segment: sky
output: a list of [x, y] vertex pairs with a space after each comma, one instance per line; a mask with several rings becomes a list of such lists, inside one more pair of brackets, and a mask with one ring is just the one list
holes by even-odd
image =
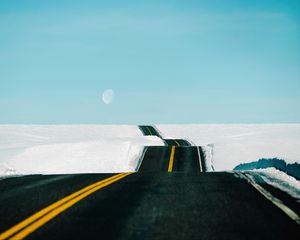
[[[291, 123], [300, 122], [300, 0], [257, 0], [241, 1], [237, 0], [173, 1], [159, 0], [143, 1], [55, 0], [50, 1], [28, 0], [0, 0], [0, 124], [113, 124], [198, 123]], [[102, 93], [107, 89], [114, 89], [114, 99], [109, 105], [102, 102]]]

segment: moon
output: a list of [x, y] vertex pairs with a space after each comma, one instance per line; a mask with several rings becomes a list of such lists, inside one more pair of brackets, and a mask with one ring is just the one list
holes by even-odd
[[115, 95], [113, 90], [112, 89], [108, 89], [104, 91], [102, 95], [102, 100], [105, 104], [109, 104], [112, 103], [113, 99], [114, 99], [114, 95]]

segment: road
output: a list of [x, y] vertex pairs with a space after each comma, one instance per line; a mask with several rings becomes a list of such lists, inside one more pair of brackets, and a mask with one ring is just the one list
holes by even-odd
[[200, 163], [202, 160], [199, 151], [198, 147], [194, 146], [189, 148], [185, 147], [165, 146], [167, 147], [155, 146], [147, 147], [146, 151], [140, 166], [138, 170], [139, 172], [152, 171], [178, 172], [201, 172]]
[[[268, 201], [244, 180], [237, 178], [232, 173], [189, 173], [145, 172], [132, 174], [96, 192], [82, 200], [30, 234], [28, 239], [96, 239], [100, 238], [109, 239], [287, 239], [300, 234], [299, 226], [279, 209]], [[14, 224], [38, 211], [42, 208], [87, 185], [110, 176], [102, 174], [84, 174], [82, 175], [42, 176], [30, 176], [18, 178], [13, 178], [0, 181], [1, 222], [0, 231], [4, 231]]]
[[191, 146], [191, 143], [184, 139], [164, 139], [158, 131], [157, 129], [152, 126], [142, 125], [143, 126], [139, 126], [139, 128], [145, 136], [156, 136], [160, 138], [164, 141], [167, 146]]
[[200, 146], [192, 146], [190, 142], [184, 139], [164, 139], [158, 131], [152, 126], [139, 126], [140, 129], [145, 136], [156, 136], [160, 138], [164, 141], [166, 146], [156, 146], [146, 147], [144, 155], [140, 162], [137, 169], [139, 172], [150, 171], [156, 171], [179, 172], [203, 172], [207, 170], [204, 160], [203, 152]]
[[[80, 174], [14, 177], [0, 180], [0, 214], [1, 218], [0, 231], [0, 239], [104, 239], [240, 239], [293, 239], [300, 235], [300, 225], [295, 221], [259, 191], [243, 175], [232, 172], [201, 172], [195, 162], [189, 160], [187, 166], [183, 167], [176, 160], [186, 158], [194, 158], [183, 152], [181, 157], [175, 157], [177, 149], [196, 149], [195, 145], [179, 147], [171, 145], [164, 148], [165, 154], [160, 159], [170, 159], [170, 151], [175, 148], [173, 171], [167, 171], [166, 165], [159, 163], [151, 163], [151, 152], [145, 154], [148, 158], [144, 158], [138, 173], [108, 174]], [[273, 199], [278, 198], [285, 207], [300, 215], [300, 205], [294, 198], [266, 184], [260, 183], [260, 187], [267, 190], [272, 195]], [[154, 158], [158, 155], [154, 152]], [[195, 169], [189, 169], [192, 165]], [[156, 171], [154, 166], [158, 167]]]

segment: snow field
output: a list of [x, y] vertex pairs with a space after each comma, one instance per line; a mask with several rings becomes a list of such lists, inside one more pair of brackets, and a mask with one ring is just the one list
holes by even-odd
[[157, 125], [158, 130], [162, 133], [163, 137], [168, 138], [185, 138], [197, 145], [203, 146], [208, 158], [208, 161], [211, 161], [216, 171], [232, 170], [237, 164], [256, 161], [262, 158], [272, 158], [276, 157], [284, 160], [289, 163], [300, 162], [300, 124], [202, 124], [196, 125]]
[[52, 174], [75, 173], [92, 173], [121, 172], [134, 171], [138, 160], [143, 150], [144, 146], [159, 145], [163, 145], [163, 142], [158, 137], [149, 137], [143, 136], [139, 129], [135, 126], [123, 125], [0, 125], [0, 176], [31, 174]]

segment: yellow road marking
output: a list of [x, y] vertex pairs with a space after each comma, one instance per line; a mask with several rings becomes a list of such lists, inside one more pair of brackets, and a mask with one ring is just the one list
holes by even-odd
[[[89, 195], [100, 189], [113, 183], [133, 173], [121, 173], [108, 178], [97, 182], [86, 187], [58, 201], [43, 209], [24, 220], [14, 226], [1, 234], [0, 235], [0, 239], [3, 240], [8, 238], [13, 239], [23, 239], [31, 233], [39, 228], [59, 214]], [[11, 236], [16, 233], [17, 235]]]
[[168, 172], [172, 172], [174, 158], [175, 148], [175, 146], [172, 146], [170, 157], [169, 165], [168, 168]]
[[176, 140], [174, 138], [175, 143], [179, 146], [180, 146], [180, 143]]

